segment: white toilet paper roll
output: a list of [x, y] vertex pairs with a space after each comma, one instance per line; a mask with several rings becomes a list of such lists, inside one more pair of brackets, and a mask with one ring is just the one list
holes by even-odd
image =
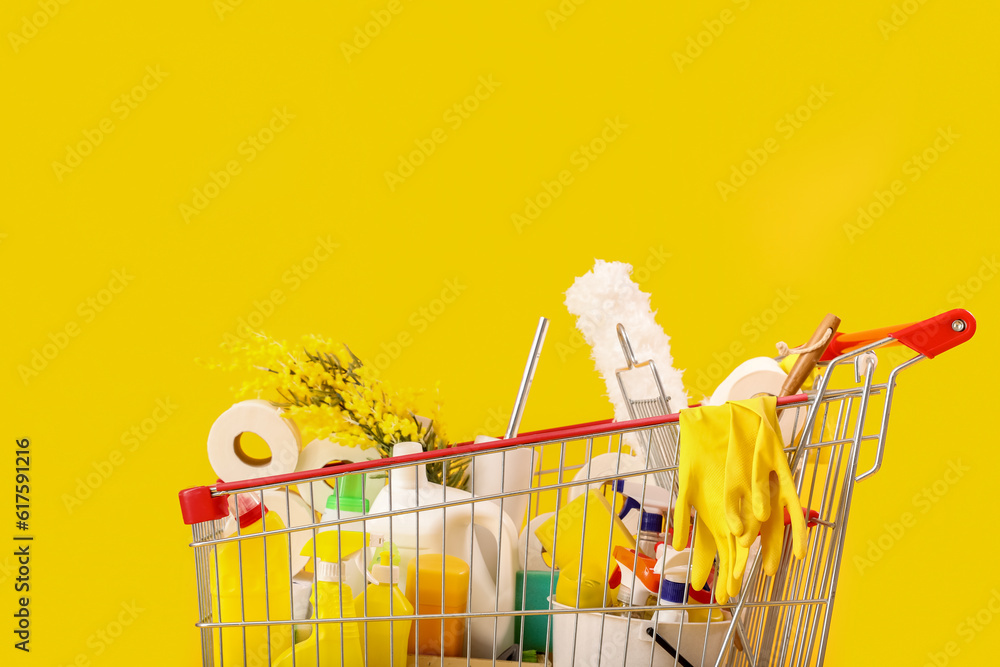
[[[320, 469], [329, 464], [342, 461], [355, 462], [371, 460], [381, 458], [376, 447], [366, 449], [345, 446], [326, 439], [312, 441], [301, 451], [295, 471], [303, 471]], [[305, 501], [310, 503], [314, 511], [321, 514], [326, 510], [327, 499], [336, 492], [331, 484], [335, 480], [331, 479], [298, 485], [297, 490]], [[373, 475], [365, 478], [365, 496], [370, 500], [374, 498], [385, 484], [385, 477], [377, 478]]]
[[[733, 370], [730, 374], [717, 388], [705, 405], [723, 405], [726, 401], [749, 399], [760, 393], [778, 395], [787, 376], [776, 360], [766, 357], [756, 357], [743, 362]], [[795, 410], [781, 410], [779, 423], [785, 443], [790, 444], [793, 440], [795, 425]], [[804, 415], [799, 418], [799, 428], [801, 428]]]
[[[209, 433], [207, 445], [210, 464], [218, 477], [224, 481], [237, 481], [293, 472], [296, 468], [301, 448], [301, 439], [297, 428], [293, 422], [283, 417], [282, 410], [268, 401], [260, 400], [249, 400], [235, 404], [219, 416], [213, 424]], [[270, 449], [271, 455], [264, 459], [252, 458], [242, 448], [239, 441], [240, 435], [247, 432], [254, 433], [263, 439]]]

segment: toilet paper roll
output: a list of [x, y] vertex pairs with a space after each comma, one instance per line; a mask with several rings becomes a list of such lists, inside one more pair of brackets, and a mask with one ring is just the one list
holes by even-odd
[[[745, 361], [735, 368], [719, 386], [705, 404], [710, 405], [723, 405], [726, 401], [748, 399], [760, 394], [778, 395], [787, 376], [776, 360], [766, 357], [756, 357]], [[779, 424], [785, 444], [790, 444], [793, 440], [796, 423], [795, 417], [796, 409], [780, 410]], [[799, 429], [805, 415], [799, 417]]]
[[[283, 417], [282, 410], [268, 401], [260, 400], [249, 400], [235, 404], [219, 416], [210, 429], [207, 445], [210, 464], [218, 477], [224, 481], [238, 481], [294, 472], [301, 448], [301, 439], [297, 428], [293, 422]], [[241, 433], [255, 433], [266, 442], [272, 454], [267, 459], [255, 459], [245, 453], [239, 443]]]
[[[342, 461], [358, 462], [381, 458], [376, 447], [366, 449], [345, 446], [333, 441], [323, 439], [311, 441], [302, 451], [295, 468], [295, 472], [320, 469], [331, 463]], [[311, 504], [313, 510], [321, 514], [326, 510], [327, 499], [336, 492], [331, 484], [335, 481], [331, 479], [297, 485], [297, 490], [304, 500]], [[365, 496], [371, 501], [385, 485], [385, 479], [366, 475], [365, 484]]]

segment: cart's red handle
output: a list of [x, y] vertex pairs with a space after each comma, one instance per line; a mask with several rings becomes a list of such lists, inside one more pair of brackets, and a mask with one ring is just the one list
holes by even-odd
[[876, 329], [855, 333], [836, 333], [819, 361], [827, 362], [850, 351], [889, 337], [925, 356], [931, 358], [970, 339], [976, 331], [976, 320], [969, 311], [962, 309], [954, 309], [919, 322]]

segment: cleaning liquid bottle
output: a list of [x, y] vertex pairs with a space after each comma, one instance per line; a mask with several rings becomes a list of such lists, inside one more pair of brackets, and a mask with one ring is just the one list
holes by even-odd
[[[343, 563], [365, 546], [364, 534], [353, 531], [340, 534], [334, 532], [318, 533], [315, 539], [315, 574], [317, 581], [310, 599], [314, 619], [353, 619], [357, 617], [352, 591], [349, 585], [343, 583], [341, 575]], [[357, 622], [318, 623], [307, 639], [286, 650], [272, 663], [273, 667], [290, 667], [304, 665], [314, 665], [318, 667], [351, 667], [364, 664], [360, 640], [360, 630]], [[302, 555], [313, 556], [314, 543], [311, 539], [302, 550]]]
[[618, 601], [627, 606], [650, 606], [655, 605], [660, 586], [660, 579], [659, 574], [656, 570], [656, 560], [636, 553], [636, 550], [626, 548], [618, 545], [614, 550], [613, 555], [621, 571], [621, 580], [618, 591]]
[[[513, 617], [505, 613], [514, 611], [515, 573], [519, 563], [517, 552], [518, 535], [512, 519], [490, 501], [455, 505], [444, 509], [431, 509], [366, 520], [368, 531], [382, 535], [393, 542], [401, 554], [400, 572], [409, 573], [408, 563], [419, 555], [442, 553], [456, 557], [470, 566], [473, 573], [468, 585], [471, 590], [470, 611], [485, 614], [470, 622], [472, 657], [493, 659], [496, 653], [514, 642]], [[388, 486], [380, 491], [370, 508], [371, 515], [392, 511], [413, 510], [422, 506], [472, 499], [472, 494], [466, 491], [433, 483], [427, 479], [425, 464], [418, 462], [412, 465], [390, 469]], [[423, 446], [417, 442], [403, 442], [393, 445], [393, 458], [423, 453]], [[480, 544], [482, 538], [496, 543], [499, 556], [484, 557]], [[498, 611], [500, 616], [486, 617]], [[408, 589], [408, 573], [404, 580]]]
[[610, 581], [617, 564], [608, 560], [608, 544], [613, 549], [619, 546], [635, 549], [635, 540], [604, 495], [592, 488], [563, 507], [534, 531], [543, 549], [543, 559], [554, 564], [560, 571], [555, 594], [555, 602], [570, 607], [602, 607], [606, 603], [616, 599], [618, 584]]
[[[364, 487], [365, 481], [364, 472], [342, 476], [336, 480], [336, 493], [328, 497], [325, 511], [321, 517], [320, 525], [338, 521], [343, 522], [319, 528], [319, 532], [364, 533], [368, 530], [368, 522], [362, 521], [371, 504], [364, 496]], [[341, 572], [342, 581], [356, 591], [362, 590], [366, 583], [364, 554], [360, 549], [351, 559], [345, 562]], [[383, 536], [379, 534], [368, 534], [368, 546], [376, 546], [382, 542]]]
[[470, 581], [470, 572], [467, 563], [454, 556], [438, 554], [425, 554], [409, 561], [406, 582], [406, 596], [416, 610], [418, 615], [445, 615], [439, 618], [418, 620], [411, 630], [408, 647], [411, 653], [457, 657], [466, 655], [466, 618], [457, 616], [466, 612]]
[[[236, 495], [236, 512], [239, 525], [239, 535], [252, 537], [224, 543], [217, 548], [215, 562], [210, 562], [210, 588], [213, 606], [213, 618], [216, 622], [233, 623], [273, 620], [292, 620], [287, 533], [268, 534], [285, 527], [280, 517], [263, 506], [254, 493]], [[292, 625], [252, 626], [224, 626], [216, 636], [221, 640], [214, 656], [216, 665], [243, 665], [245, 659], [263, 661], [279, 654], [293, 645]]]
[[[375, 581], [354, 599], [357, 616], [361, 618], [368, 616], [406, 616], [414, 614], [414, 607], [399, 588], [399, 567], [393, 564], [391, 551], [385, 550], [380, 553], [379, 562], [372, 567], [372, 577]], [[362, 649], [366, 659], [366, 667], [405, 667], [407, 660], [407, 647], [412, 621], [408, 619], [397, 621], [368, 622], [361, 638]]]
[[655, 545], [664, 540], [663, 527], [665, 522], [664, 517], [669, 515], [672, 507], [671, 500], [671, 493], [661, 487], [632, 478], [614, 480], [613, 485], [616, 491], [626, 496], [626, 501], [618, 517], [624, 519], [632, 509], [640, 509], [640, 522], [636, 542], [636, 548], [644, 556], [655, 558]]

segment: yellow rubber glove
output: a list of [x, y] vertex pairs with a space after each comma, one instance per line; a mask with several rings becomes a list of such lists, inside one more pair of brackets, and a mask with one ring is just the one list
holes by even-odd
[[721, 603], [738, 594], [748, 552], [747, 548], [737, 544], [736, 537], [729, 528], [723, 501], [727, 454], [729, 446], [730, 406], [701, 406], [680, 411], [680, 425], [681, 429], [678, 470], [679, 491], [674, 514], [673, 547], [678, 550], [686, 548], [690, 525], [690, 513], [692, 507], [698, 511], [698, 523], [693, 545], [691, 583], [696, 589], [702, 588], [706, 582], [717, 552], [719, 562], [714, 589], [715, 598]]
[[787, 507], [791, 520], [793, 543], [793, 554], [798, 558], [803, 558], [806, 547], [806, 526], [794, 481], [789, 469], [776, 413], [776, 397], [766, 396], [730, 402], [730, 439], [726, 465], [725, 492], [725, 506], [728, 525], [740, 545], [747, 547], [761, 534], [762, 555], [766, 574], [773, 574], [780, 559], [784, 524], [782, 507]]

